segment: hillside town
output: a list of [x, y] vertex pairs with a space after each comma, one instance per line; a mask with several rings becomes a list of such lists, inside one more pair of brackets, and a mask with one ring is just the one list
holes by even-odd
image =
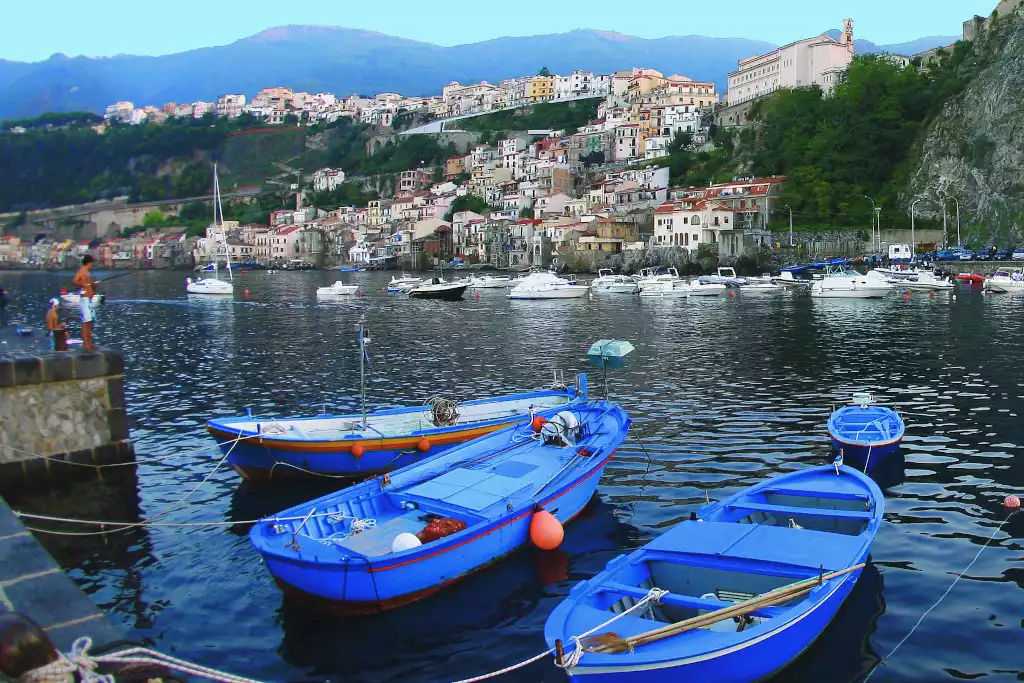
[[[298, 190], [297, 209], [271, 212], [267, 226], [226, 221], [208, 228], [205, 236], [189, 237], [177, 228], [149, 229], [126, 237], [97, 226], [98, 239], [76, 242], [43, 239], [29, 245], [13, 236], [0, 243], [0, 263], [57, 268], [87, 251], [106, 267], [187, 267], [230, 255], [232, 262], [281, 267], [290, 263], [424, 268], [451, 257], [508, 268], [548, 266], [556, 259], [596, 268], [608, 257], [625, 251], [670, 247], [696, 254], [701, 249], [731, 258], [771, 244], [770, 226], [784, 177], [739, 177], [702, 187], [670, 187], [669, 169], [656, 161], [669, 155], [673, 143], [697, 150], [711, 150], [711, 127], [740, 124], [751, 102], [781, 88], [816, 86], [829, 93], [854, 57], [853, 21], [847, 20], [839, 37], [815, 36], [739, 62], [724, 100], [714, 83], [638, 67], [601, 76], [577, 70], [565, 76], [545, 73], [493, 83], [450, 84], [436, 97], [408, 97], [386, 92], [370, 98], [296, 92], [284, 87], [265, 88], [250, 100], [241, 94], [226, 95], [215, 101], [136, 108], [128, 101], [108, 106], [106, 118], [132, 124], [159, 122], [171, 116], [256, 116], [270, 124], [331, 122], [343, 117], [386, 130], [400, 112], [420, 112], [428, 118], [446, 119], [541, 103], [600, 97], [596, 119], [572, 133], [546, 130], [504, 133], [494, 144], [475, 144], [464, 154], [448, 158], [442, 168], [424, 167], [404, 171], [395, 179], [393, 196], [376, 199], [363, 206], [344, 206], [328, 211], [303, 205], [305, 190]], [[345, 169], [321, 168], [312, 173], [307, 187], [317, 192], [332, 191], [347, 181]]]

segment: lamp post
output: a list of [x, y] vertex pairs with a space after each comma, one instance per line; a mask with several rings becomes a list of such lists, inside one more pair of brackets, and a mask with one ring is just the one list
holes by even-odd
[[912, 221], [911, 225], [912, 237], [912, 242], [911, 246], [912, 252], [912, 262], [916, 256], [916, 248], [915, 225], [915, 212], [916, 204], [925, 199], [922, 197], [913, 201], [911, 207], [911, 217]]
[[793, 228], [793, 213], [791, 208], [788, 204], [783, 206], [789, 211], [789, 220], [790, 242], [790, 247], [795, 247]]
[[872, 219], [872, 243], [876, 242], [874, 238], [875, 232], [875, 222], [874, 222], [878, 215], [879, 211], [874, 202], [872, 198], [865, 195], [862, 197], [867, 199], [871, 202], [873, 214]]

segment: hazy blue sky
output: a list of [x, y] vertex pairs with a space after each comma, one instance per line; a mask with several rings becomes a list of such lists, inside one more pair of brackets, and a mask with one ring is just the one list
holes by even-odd
[[158, 3], [92, 3], [79, 0], [50, 0], [46, 2], [12, 2], [3, 10], [5, 30], [0, 45], [0, 58], [35, 62], [59, 51], [68, 55], [108, 56], [122, 53], [156, 55], [228, 43], [276, 25], [313, 24], [361, 28], [442, 45], [460, 44], [504, 36], [558, 33], [580, 28], [612, 30], [648, 38], [678, 35], [754, 38], [781, 44], [839, 27], [848, 14], [855, 19], [855, 34], [879, 44], [892, 44], [932, 35], [958, 35], [963, 21], [975, 14], [989, 15], [997, 0], [857, 0], [840, 9], [840, 3], [819, 0], [753, 1], [649, 0], [637, 3], [618, 0], [517, 0], [511, 3], [482, 0], [445, 0], [436, 3], [417, 0], [286, 2], [279, 0], [175, 0]]

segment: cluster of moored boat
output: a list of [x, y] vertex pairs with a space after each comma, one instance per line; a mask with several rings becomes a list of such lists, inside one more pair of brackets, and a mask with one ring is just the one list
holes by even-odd
[[[462, 403], [436, 399], [420, 406], [366, 413], [277, 419], [246, 416], [211, 420], [207, 425], [237, 472], [247, 479], [265, 482], [288, 476], [353, 477], [364, 481], [260, 520], [250, 531], [250, 540], [283, 592], [297, 601], [343, 613], [362, 614], [392, 609], [421, 599], [531, 543], [546, 551], [563, 541], [563, 525], [579, 514], [595, 492], [604, 469], [626, 438], [631, 420], [621, 405], [588, 397], [586, 375], [579, 375], [573, 385]], [[825, 629], [859, 578], [875, 535], [883, 521], [884, 498], [878, 485], [864, 473], [897, 449], [904, 428], [899, 416], [862, 395], [830, 417], [828, 429], [839, 457], [831, 464], [769, 478], [722, 501], [709, 503], [647, 545], [611, 561], [601, 573], [575, 586], [548, 618], [543, 635], [557, 662], [573, 680], [643, 681], [706, 680], [743, 682], [760, 680], [790, 663]]]

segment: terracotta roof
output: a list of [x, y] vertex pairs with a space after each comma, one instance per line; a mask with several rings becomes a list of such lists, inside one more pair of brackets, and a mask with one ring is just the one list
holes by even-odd
[[277, 231], [277, 236], [287, 235], [296, 232], [303, 226], [299, 225], [292, 225]]
[[676, 204], [668, 202], [661, 205], [655, 209], [654, 213], [673, 213], [676, 209]]

